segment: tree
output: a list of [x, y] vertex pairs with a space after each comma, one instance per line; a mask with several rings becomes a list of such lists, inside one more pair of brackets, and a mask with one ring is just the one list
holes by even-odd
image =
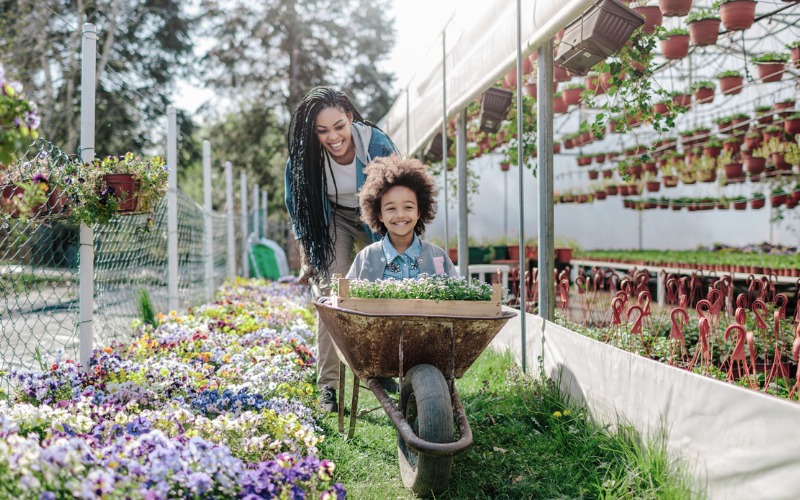
[[281, 110], [280, 120], [285, 121], [305, 93], [314, 86], [325, 84], [336, 86], [350, 93], [359, 105], [363, 115], [376, 120], [383, 116], [391, 104], [390, 88], [393, 76], [379, 70], [377, 64], [390, 50], [394, 42], [394, 30], [390, 19], [383, 17], [388, 8], [388, 0], [266, 0], [259, 2], [244, 0], [204, 0], [204, 31], [210, 39], [219, 41], [204, 55], [205, 75], [210, 83], [222, 91], [234, 92], [248, 101], [260, 100]]
[[124, 151], [139, 151], [161, 137], [154, 137], [152, 123], [165, 115], [168, 97], [172, 93], [175, 79], [189, 73], [192, 44], [189, 34], [193, 22], [184, 11], [181, 0], [69, 0], [65, 2], [36, 2], [13, 0], [0, 0], [0, 60], [5, 66], [7, 72], [21, 81], [33, 99], [38, 102], [42, 118], [41, 135], [70, 152], [79, 148], [80, 123], [81, 31], [84, 21], [96, 24], [98, 37], [96, 79], [97, 88], [96, 111], [96, 134], [97, 154], [118, 154]]

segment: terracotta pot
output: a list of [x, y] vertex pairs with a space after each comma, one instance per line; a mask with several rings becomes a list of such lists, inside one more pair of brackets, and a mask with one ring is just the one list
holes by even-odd
[[561, 144], [558, 142], [554, 142], [553, 145], [553, 154], [559, 154], [561, 150]]
[[748, 173], [752, 175], [757, 175], [761, 174], [764, 170], [766, 165], [766, 160], [765, 158], [749, 156], [745, 156], [744, 161], [745, 167]]
[[455, 263], [458, 261], [458, 249], [456, 248], [449, 248], [448, 250], [448, 254], [452, 262]]
[[791, 54], [791, 59], [794, 67], [796, 68], [800, 68], [800, 47], [793, 47], [790, 52]]
[[562, 90], [562, 98], [567, 106], [574, 105], [578, 105], [581, 100], [581, 95], [582, 89], [578, 88], [570, 88]]
[[648, 192], [658, 192], [660, 189], [660, 185], [661, 185], [659, 181], [649, 181], [647, 182], [646, 183], [646, 188]]
[[653, 113], [655, 114], [659, 114], [663, 116], [668, 114], [669, 110], [667, 104], [663, 102], [660, 102], [653, 105]]
[[506, 248], [507, 255], [508, 259], [513, 260], [519, 260], [520, 256], [520, 249], [519, 245], [508, 245]]
[[792, 169], [792, 165], [785, 161], [783, 153], [772, 153], [772, 162], [777, 170], [784, 170], [784, 171]]
[[763, 136], [764, 142], [768, 142], [773, 138], [778, 138], [782, 135], [782, 131], [768, 131], [770, 132], [764, 131]]
[[592, 159], [591, 157], [579, 157], [576, 159], [577, 165], [582, 167], [591, 165]]
[[765, 198], [762, 198], [758, 199], [754, 199], [750, 200], [750, 205], [752, 209], [759, 209], [763, 208], [766, 204], [766, 200]]
[[596, 154], [593, 159], [594, 159], [595, 162], [599, 164], [604, 162], [605, 160], [605, 153], [601, 153], [603, 154]]
[[797, 202], [800, 202], [800, 189], [792, 192], [791, 195], [792, 199]]
[[[747, 206], [747, 202], [745, 201], [739, 201], [737, 202], [733, 202], [732, 204], [734, 209], [737, 210], [746, 210]], [[739, 272], [745, 272], [743, 271], [736, 271]]]
[[757, 63], [759, 76], [760, 80], [764, 82], [776, 82], [782, 79], [785, 68], [785, 63], [779, 62], [769, 62], [765, 63]]
[[593, 92], [596, 94], [600, 94], [599, 90], [601, 90], [599, 76], [595, 75], [585, 77], [584, 84], [588, 92]]
[[588, 172], [588, 176], [590, 180], [597, 180], [599, 177], [599, 171], [595, 170], [589, 170]]
[[641, 28], [642, 32], [649, 34], [654, 33], [656, 26], [660, 26], [663, 20], [661, 11], [658, 6], [640, 6], [632, 9], [635, 12], [644, 17], [645, 21]]
[[570, 80], [571, 78], [568, 73], [566, 69], [559, 67], [561, 66], [554, 65], [553, 71], [553, 75], [554, 81], [561, 82], [565, 82]]
[[727, 77], [720, 78], [720, 88], [721, 92], [725, 95], [735, 95], [740, 93], [742, 89], [743, 83], [743, 76], [729, 76]]
[[678, 183], [678, 178], [675, 176], [662, 176], [662, 182], [665, 188], [672, 188], [677, 187]]
[[606, 194], [610, 196], [613, 196], [618, 194], [620, 189], [616, 186], [608, 186], [606, 189]]
[[689, 44], [689, 35], [672, 35], [667, 38], [660, 41], [660, 44], [663, 56], [667, 59], [675, 60], [684, 58], [688, 54]]
[[553, 99], [553, 112], [556, 113], [563, 114], [561, 113], [566, 113], [568, 110], [568, 106], [564, 100], [562, 99]]
[[678, 105], [687, 108], [689, 108], [691, 104], [691, 94], [678, 94], [673, 96], [673, 101]]
[[659, 0], [659, 9], [664, 17], [686, 16], [692, 8], [692, 0]]
[[754, 21], [755, 14], [756, 2], [752, 0], [740, 0], [736, 1], [724, 3], [720, 6], [720, 17], [723, 25], [727, 31], [745, 30], [751, 27]]
[[758, 136], [745, 137], [744, 144], [747, 149], [751, 151], [760, 147], [762, 142], [762, 138], [760, 135]]
[[714, 96], [715, 92], [714, 89], [704, 88], [697, 88], [694, 93], [694, 98], [695, 102], [700, 103], [710, 103], [714, 100]]
[[691, 43], [696, 46], [706, 46], [716, 44], [719, 34], [720, 19], [704, 19], [689, 23], [688, 27]]
[[723, 147], [724, 151], [730, 153], [734, 155], [738, 154], [741, 150], [741, 144], [737, 142], [724, 142]]
[[641, 176], [643, 170], [641, 165], [633, 165], [629, 167], [628, 172], [629, 175], [638, 180]]
[[720, 147], [713, 146], [711, 147], [704, 147], [703, 150], [703, 154], [708, 157], [713, 158], [714, 158], [718, 157], [721, 151]]
[[605, 191], [596, 191], [594, 195], [596, 200], [605, 200], [607, 195]]
[[537, 94], [537, 84], [533, 83], [530, 83], [523, 86], [526, 93], [528, 96], [536, 98]]
[[614, 170], [608, 169], [610, 170], [603, 170], [602, 173], [602, 177], [605, 178], [611, 178], [613, 175]]
[[770, 202], [771, 206], [776, 208], [786, 203], [787, 199], [787, 195], [785, 194], [782, 194], [778, 195], [774, 195], [770, 197]]
[[658, 172], [655, 162], [644, 162], [642, 166], [644, 172], [648, 172], [652, 174], [657, 174]]
[[140, 182], [134, 179], [131, 174], [106, 174], [104, 177], [106, 183], [109, 187], [114, 189], [114, 196], [119, 198], [119, 212], [131, 212], [137, 210], [138, 200], [138, 193]]
[[501, 161], [500, 166], [501, 171], [509, 171], [510, 169], [510, 163], [506, 162], [502, 162]]

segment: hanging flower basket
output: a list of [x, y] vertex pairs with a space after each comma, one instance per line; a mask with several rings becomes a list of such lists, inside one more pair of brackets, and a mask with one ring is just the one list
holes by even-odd
[[697, 87], [694, 92], [694, 99], [696, 103], [700, 104], [704, 104], [711, 103], [714, 99], [715, 92], [714, 88], [702, 87]]
[[692, 8], [692, 0], [659, 0], [659, 9], [664, 17], [679, 17], [686, 16]]
[[553, 112], [557, 114], [562, 114], [568, 112], [568, 106], [562, 97], [562, 93], [558, 93], [553, 95]]
[[687, 56], [689, 47], [689, 35], [687, 34], [677, 33], [675, 34], [668, 35], [666, 39], [660, 41], [661, 50], [664, 57], [669, 60], [675, 60], [682, 59]]
[[657, 26], [661, 26], [663, 21], [661, 9], [657, 6], [639, 6], [632, 9], [632, 10], [642, 16], [645, 21], [641, 28], [641, 31], [648, 34], [653, 34]]
[[559, 66], [554, 65], [553, 71], [553, 75], [554, 81], [559, 82], [565, 82], [570, 81], [571, 78], [567, 70]]
[[784, 120], [783, 125], [785, 132], [790, 135], [793, 136], [800, 134], [800, 117], [798, 114], [794, 114]]
[[744, 181], [744, 177], [743, 166], [741, 163], [734, 162], [732, 163], [728, 163], [723, 166], [724, 173], [729, 183], [740, 183]]
[[668, 115], [669, 111], [669, 109], [666, 103], [663, 102], [659, 102], [653, 105], [653, 113], [656, 114], [660, 114], [660, 115], [664, 116]]
[[771, 159], [774, 166], [777, 170], [791, 171], [793, 166], [789, 163], [785, 161], [784, 154], [780, 152], [774, 152]]
[[743, 82], [743, 77], [737, 72], [733, 72], [728, 74], [722, 74], [718, 75], [719, 79], [719, 84], [721, 92], [725, 95], [735, 95], [741, 93]]
[[500, 165], [500, 169], [505, 172], [510, 170], [510, 163], [508, 162], [501, 162]]
[[728, 141], [726, 140], [723, 145], [724, 151], [732, 154], [733, 155], [740, 153], [741, 149], [741, 144], [738, 140], [732, 141]]
[[599, 171], [595, 170], [589, 170], [588, 172], [588, 176], [590, 180], [597, 180], [599, 177]]
[[750, 28], [754, 22], [756, 5], [755, 0], [729, 0], [723, 2], [720, 6], [720, 17], [723, 25], [727, 31], [733, 31], [744, 30]]
[[757, 194], [755, 194], [753, 199], [750, 200], [750, 205], [752, 209], [759, 209], [763, 208], [766, 204], [766, 199], [761, 195]]
[[747, 200], [744, 200], [738, 199], [732, 202], [733, 209], [735, 210], [746, 210], [747, 206]]
[[612, 178], [614, 172], [613, 169], [602, 170], [602, 177], [605, 179]]
[[646, 184], [646, 188], [648, 192], [659, 192], [661, 183], [657, 180], [653, 180], [651, 181], [647, 181]]
[[689, 22], [688, 25], [690, 38], [692, 45], [699, 46], [707, 46], [716, 44], [719, 34], [720, 19], [716, 18], [707, 18]]
[[793, 109], [795, 106], [795, 99], [789, 98], [782, 101], [774, 103], [774, 108], [777, 112], [789, 110]]
[[672, 188], [677, 187], [678, 183], [678, 180], [677, 176], [671, 176], [666, 175], [662, 176], [662, 182], [665, 188]]
[[759, 78], [762, 82], [776, 82], [782, 79], [786, 63], [789, 59], [789, 55], [781, 53], [767, 53], [755, 57], [751, 60], [758, 65]]
[[585, 89], [581, 86], [566, 87], [562, 92], [562, 98], [567, 106], [574, 105], [578, 105], [581, 100], [581, 92]]
[[744, 155], [744, 161], [745, 167], [748, 173], [752, 175], [759, 175], [764, 172], [766, 165], [766, 159], [761, 157], [757, 157], [750, 155]]
[[791, 60], [795, 68], [800, 68], [800, 46], [792, 46], [790, 50]]
[[599, 153], [594, 155], [594, 161], [599, 164], [603, 163], [605, 160], [605, 153]]

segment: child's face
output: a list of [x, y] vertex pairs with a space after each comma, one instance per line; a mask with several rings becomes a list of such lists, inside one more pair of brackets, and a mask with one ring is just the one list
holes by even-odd
[[353, 116], [336, 107], [329, 107], [320, 111], [317, 115], [315, 121], [315, 131], [321, 144], [328, 152], [334, 160], [341, 164], [349, 164], [352, 160], [355, 151], [355, 147], [352, 141], [351, 128], [351, 124]]
[[380, 206], [381, 206], [380, 220], [385, 226], [391, 238], [402, 238], [413, 237], [414, 228], [419, 218], [419, 209], [417, 203], [417, 196], [413, 190], [405, 186], [394, 186], [388, 190], [381, 198]]

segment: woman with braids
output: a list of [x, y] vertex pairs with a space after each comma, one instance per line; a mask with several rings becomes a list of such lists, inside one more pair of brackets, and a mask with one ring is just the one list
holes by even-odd
[[[344, 92], [327, 87], [317, 87], [310, 91], [302, 100], [292, 115], [288, 134], [289, 154], [285, 176], [285, 199], [295, 238], [299, 243], [301, 258], [301, 283], [311, 284], [315, 296], [328, 295], [331, 275], [346, 273], [350, 267], [356, 249], [380, 239], [380, 235], [374, 234], [361, 222], [357, 194], [366, 180], [364, 168], [374, 159], [398, 153], [395, 146], [385, 133], [363, 118]], [[338, 412], [335, 389], [338, 385], [338, 372], [339, 360], [328, 330], [322, 322], [317, 321], [318, 354], [318, 386], [321, 390], [320, 405], [324, 411]], [[396, 386], [390, 378], [386, 380], [387, 389], [396, 391]]]

